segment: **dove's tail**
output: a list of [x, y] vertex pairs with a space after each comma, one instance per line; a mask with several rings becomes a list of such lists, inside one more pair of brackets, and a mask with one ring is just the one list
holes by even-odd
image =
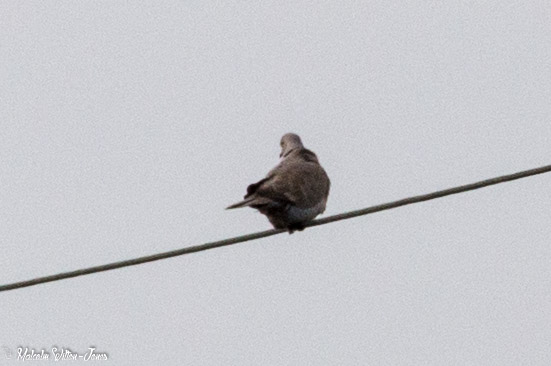
[[254, 201], [256, 197], [249, 197], [249, 198], [229, 206], [225, 209], [232, 209], [244, 207], [249, 206], [252, 201]]

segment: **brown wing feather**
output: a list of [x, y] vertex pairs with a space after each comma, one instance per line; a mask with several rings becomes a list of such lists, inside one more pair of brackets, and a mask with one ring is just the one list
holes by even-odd
[[305, 153], [299, 152], [294, 156], [273, 169], [271, 173], [271, 178], [258, 187], [256, 191], [257, 195], [271, 198], [278, 201], [287, 201], [301, 208], [311, 207], [327, 196], [329, 188], [329, 180], [326, 173], [317, 161], [314, 153], [307, 151]]

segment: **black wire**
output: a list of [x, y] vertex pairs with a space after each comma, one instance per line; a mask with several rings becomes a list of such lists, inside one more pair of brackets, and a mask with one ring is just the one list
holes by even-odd
[[[0, 286], [0, 291], [6, 291], [79, 276], [121, 268], [164, 259], [206, 250], [235, 244], [258, 239], [282, 233], [287, 230], [282, 229], [264, 231], [208, 243], [142, 257], [81, 269], [9, 284]], [[539, 174], [546, 173], [551, 171], [551, 165], [547, 165], [542, 167], [502, 176], [422, 195], [415, 196], [391, 202], [315, 220], [306, 224], [305, 227], [317, 226], [339, 221], [420, 202], [460, 193], [519, 179]]]

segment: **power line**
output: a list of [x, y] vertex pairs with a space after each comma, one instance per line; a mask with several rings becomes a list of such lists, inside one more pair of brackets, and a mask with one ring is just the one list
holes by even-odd
[[[281, 229], [276, 229], [259, 232], [222, 240], [142, 257], [66, 272], [13, 283], [0, 286], [0, 291], [6, 291], [79, 276], [121, 268], [192, 253], [258, 239], [282, 233], [287, 230]], [[542, 167], [502, 176], [422, 195], [415, 196], [358, 210], [348, 212], [316, 220], [306, 224], [305, 227], [317, 226], [339, 221], [420, 202], [460, 193], [540, 174], [544, 173], [551, 172], [551, 165], [547, 165]]]

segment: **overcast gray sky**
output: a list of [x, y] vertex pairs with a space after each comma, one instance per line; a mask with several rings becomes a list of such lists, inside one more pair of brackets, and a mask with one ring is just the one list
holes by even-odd
[[[266, 218], [250, 209], [227, 211], [223, 208], [241, 198], [247, 185], [263, 177], [278, 161], [279, 139], [286, 131], [300, 134], [305, 145], [317, 153], [333, 183], [325, 216], [551, 163], [551, 6], [549, 1], [340, 1], [336, 2], [146, 1], [1, 1], [0, 8], [0, 284], [166, 251], [271, 228]], [[55, 345], [84, 353], [90, 345], [107, 354], [111, 365], [550, 365], [551, 357], [551, 173], [451, 197], [270, 238], [143, 265], [1, 293], [0, 364], [10, 364], [4, 352], [21, 346], [50, 352]]]

